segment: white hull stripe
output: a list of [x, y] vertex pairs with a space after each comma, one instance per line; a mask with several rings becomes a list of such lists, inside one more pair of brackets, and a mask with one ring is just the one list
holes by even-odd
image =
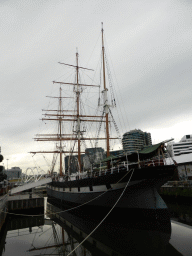
[[[103, 192], [108, 190], [106, 186], [107, 185], [101, 185], [93, 186], [93, 192], [92, 190], [91, 192], [89, 187], [80, 187], [80, 192], [77, 187], [71, 188], [71, 191], [69, 188], [65, 188], [64, 190], [64, 188], [56, 187], [49, 185], [46, 186], [52, 190], [61, 192], [78, 193], [84, 193], [99, 192]], [[112, 184], [111, 183], [111, 188], [113, 189], [117, 189], [124, 188], [126, 186], [127, 182], [122, 183]], [[136, 184], [141, 182], [143, 180], [138, 181], [130, 182], [129, 186]]]

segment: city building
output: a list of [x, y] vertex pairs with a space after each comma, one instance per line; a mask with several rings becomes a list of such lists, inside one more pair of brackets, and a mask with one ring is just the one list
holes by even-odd
[[140, 129], [136, 129], [125, 133], [126, 134], [123, 134], [122, 142], [123, 146], [123, 150], [128, 153], [131, 153], [136, 152], [144, 148], [144, 147], [152, 145], [152, 143], [151, 134], [146, 132], [141, 131]]
[[88, 148], [85, 150], [85, 154], [83, 158], [83, 167], [85, 171], [90, 169], [92, 165], [101, 161], [104, 157], [104, 149], [100, 147], [96, 147], [98, 148]]
[[172, 142], [168, 143], [167, 148], [168, 153], [176, 162], [178, 166], [177, 165], [178, 176], [180, 180], [192, 180], [192, 135], [184, 135], [179, 142]]
[[[78, 168], [77, 168], [79, 164], [78, 161], [78, 155], [73, 155], [69, 156], [66, 156], [65, 159], [65, 173], [70, 173], [68, 174], [76, 173], [77, 169], [80, 169]], [[83, 160], [84, 154], [81, 154], [81, 169], [83, 166]]]
[[170, 142], [167, 146], [167, 150], [171, 157], [176, 156], [188, 154], [192, 153], [192, 135], [185, 135], [181, 138], [180, 142], [174, 143], [176, 142]]
[[13, 167], [10, 169], [4, 170], [4, 172], [7, 176], [7, 180], [16, 179], [21, 178], [22, 174], [22, 170], [18, 167]]
[[175, 156], [173, 156], [173, 159], [176, 161], [177, 165], [178, 176], [180, 180], [192, 180], [192, 153], [186, 153], [188, 154], [183, 154]]
[[[81, 169], [84, 171], [86, 171], [90, 169], [92, 165], [98, 162], [104, 158], [104, 149], [100, 147], [96, 148], [88, 148], [85, 150], [85, 154], [81, 154]], [[76, 172], [76, 171], [78, 164], [78, 155], [74, 155], [70, 156], [66, 156], [65, 159], [65, 172], [68, 172], [72, 173]]]
[[[85, 154], [81, 154], [81, 168], [84, 172], [85, 171], [91, 170], [92, 166], [93, 165], [98, 163], [99, 164], [101, 160], [102, 160], [107, 157], [106, 154], [106, 153], [103, 148], [99, 147], [95, 148], [88, 148], [85, 150]], [[65, 170], [66, 174], [68, 172], [72, 173], [76, 172], [76, 171], [78, 164], [78, 155], [74, 155], [70, 156], [66, 156], [65, 159]], [[123, 150], [118, 150], [114, 151], [110, 151], [110, 155], [113, 156], [123, 155]]]

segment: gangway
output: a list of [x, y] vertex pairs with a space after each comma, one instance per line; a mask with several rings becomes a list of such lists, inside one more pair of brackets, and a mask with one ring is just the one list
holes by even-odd
[[39, 180], [35, 182], [28, 183], [14, 188], [10, 190], [9, 195], [13, 195], [13, 194], [21, 192], [32, 188], [44, 185], [52, 182], [52, 179], [50, 178], [45, 178], [40, 180]]

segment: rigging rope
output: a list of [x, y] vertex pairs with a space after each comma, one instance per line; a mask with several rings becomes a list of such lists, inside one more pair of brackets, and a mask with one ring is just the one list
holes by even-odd
[[105, 60], [108, 74], [108, 78], [109, 84], [111, 95], [111, 100], [112, 106], [115, 106], [116, 108], [116, 103], [114, 95], [113, 86], [112, 87], [113, 83], [112, 78], [109, 66], [108, 60], [105, 52]]
[[[118, 90], [118, 94], [117, 94], [115, 86], [114, 89], [117, 101], [119, 108], [118, 106], [117, 111], [120, 111], [120, 114], [118, 115], [119, 122], [122, 128], [123, 128], [124, 125], [124, 128], [126, 131], [127, 127], [127, 126], [128, 125], [129, 131], [130, 129], [130, 127], [128, 118], [126, 112], [127, 114], [127, 110], [125, 108], [125, 104], [124, 106], [122, 96], [120, 92], [122, 88], [120, 89], [119, 85], [118, 84], [116, 76], [114, 66], [113, 68], [113, 63], [110, 56], [108, 48], [109, 48], [107, 42], [106, 38], [105, 40], [105, 48], [107, 51], [108, 57], [109, 55], [110, 63], [111, 68], [112, 66], [113, 73], [113, 77], [115, 77], [115, 85], [116, 85]], [[125, 114], [123, 116], [122, 109], [121, 109], [122, 107]], [[124, 117], [124, 118], [121, 118], [120, 120], [119, 116]], [[125, 118], [127, 122], [125, 124], [125, 120], [123, 119]], [[120, 99], [119, 101], [118, 96], [119, 94]], [[122, 124], [123, 122], [123, 125]]]
[[109, 112], [110, 114], [115, 127], [115, 129], [117, 133], [119, 138], [121, 138], [120, 132], [114, 118], [110, 108], [109, 107]]
[[103, 107], [103, 109], [102, 116], [100, 122], [98, 132], [96, 137], [95, 148], [97, 147], [98, 143], [99, 134], [101, 130], [102, 122], [102, 121], [104, 117], [105, 111]]

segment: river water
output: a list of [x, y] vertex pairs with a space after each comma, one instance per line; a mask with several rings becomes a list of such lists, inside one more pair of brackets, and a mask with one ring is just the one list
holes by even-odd
[[[151, 255], [180, 256], [178, 255], [188, 256], [192, 256], [192, 210], [190, 205], [183, 205], [175, 203], [167, 203], [172, 216], [171, 222], [172, 226], [172, 232], [170, 241], [165, 250], [161, 250], [161, 241], [162, 235], [156, 230], [152, 232], [144, 230], [137, 230], [132, 228], [128, 231], [130, 236], [125, 238], [121, 229], [121, 233], [118, 227], [114, 226], [100, 226], [96, 232], [91, 236], [81, 245], [81, 241], [91, 232], [96, 225], [96, 223], [92, 223], [86, 220], [75, 217], [70, 217], [65, 219], [61, 218], [56, 218], [56, 215], [47, 213], [47, 209], [52, 209], [52, 212], [58, 212], [58, 208], [49, 204], [48, 205], [45, 199], [45, 215], [40, 214], [39, 216], [33, 217], [25, 217], [9, 215], [0, 236], [0, 255], [6, 256], [47, 255], [61, 255], [65, 256], [70, 255], [85, 256], [92, 255], [103, 256], [108, 255], [112, 256], [129, 255], [139, 255], [137, 256]], [[72, 254], [71, 252], [77, 247], [77, 248]]]

